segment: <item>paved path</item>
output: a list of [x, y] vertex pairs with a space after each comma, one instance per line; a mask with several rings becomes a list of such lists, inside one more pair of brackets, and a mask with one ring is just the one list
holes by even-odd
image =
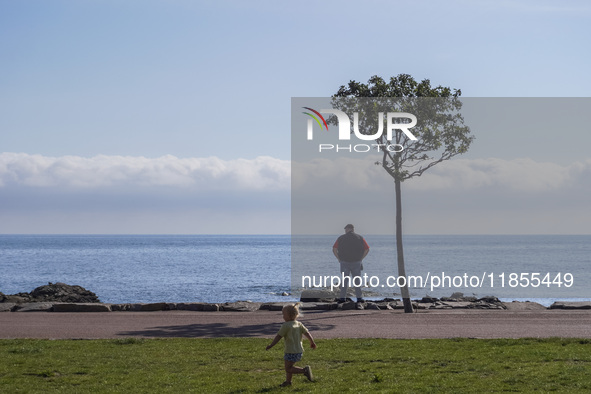
[[[479, 338], [560, 337], [572, 337], [591, 338], [591, 311], [548, 310], [530, 311], [453, 311], [425, 311], [413, 314], [404, 314], [401, 310], [391, 311], [307, 311], [301, 320], [311, 331], [315, 338], [364, 338], [368, 337], [391, 338], [447, 338], [456, 337]], [[282, 321], [281, 312], [260, 311], [254, 312], [206, 312], [169, 311], [163, 312], [58, 313], [54, 312], [0, 312], [0, 338], [50, 338], [54, 339], [150, 337], [259, 337], [272, 338], [277, 332]]]

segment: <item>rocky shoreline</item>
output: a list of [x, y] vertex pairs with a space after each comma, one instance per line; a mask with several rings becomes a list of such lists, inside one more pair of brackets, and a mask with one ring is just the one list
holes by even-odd
[[[222, 311], [235, 312], [250, 312], [262, 310], [273, 311], [280, 311], [287, 302], [259, 302], [243, 301], [220, 303], [202, 303], [198, 302], [180, 303], [161, 302], [157, 303], [126, 303], [118, 304], [102, 303], [94, 293], [79, 286], [73, 286], [62, 283], [50, 283], [35, 289], [30, 293], [19, 293], [11, 295], [6, 295], [0, 292], [0, 312], [113, 312], [124, 311], [137, 312], [164, 311], [181, 311], [218, 312]], [[413, 307], [417, 310], [445, 310], [462, 309], [485, 310], [535, 310], [558, 309], [591, 309], [591, 302], [556, 302], [549, 307], [532, 302], [518, 302], [504, 303], [494, 296], [481, 298], [465, 297], [460, 293], [455, 293], [450, 297], [439, 298], [425, 297], [419, 300], [413, 300]], [[316, 290], [308, 290], [301, 293], [302, 310], [387, 310], [404, 309], [401, 300], [387, 298], [359, 303], [349, 300], [343, 303], [337, 303], [335, 294], [326, 291]]]

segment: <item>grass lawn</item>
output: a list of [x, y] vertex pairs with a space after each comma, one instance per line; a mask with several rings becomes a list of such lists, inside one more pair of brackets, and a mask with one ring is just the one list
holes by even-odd
[[219, 339], [164, 339], [144, 340], [131, 338], [119, 340], [0, 340], [0, 393], [74, 393], [99, 392], [154, 393], [169, 392], [228, 393], [307, 392], [330, 393], [392, 392], [413, 393], [445, 392], [462, 393], [514, 391], [563, 392], [591, 392], [591, 340], [567, 339], [505, 339], [497, 340], [459, 339], [429, 340], [350, 339], [317, 340], [318, 350], [307, 350], [300, 365], [310, 364], [317, 380], [309, 383], [302, 375], [294, 376], [292, 388], [277, 387], [284, 380], [282, 342], [268, 352], [264, 348], [272, 339], [223, 338]]

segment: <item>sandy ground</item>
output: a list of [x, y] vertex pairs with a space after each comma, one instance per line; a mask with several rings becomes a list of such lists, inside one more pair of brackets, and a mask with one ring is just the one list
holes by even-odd
[[[591, 310], [493, 310], [489, 311], [467, 310], [422, 311], [414, 314], [404, 314], [401, 310], [389, 311], [308, 311], [300, 319], [317, 338], [451, 338], [455, 337], [474, 338], [566, 337], [591, 338]], [[55, 312], [0, 312], [0, 338], [39, 338], [66, 339], [125, 338], [129, 337], [150, 338], [188, 337], [192, 338], [229, 337], [256, 337], [273, 338], [282, 323], [281, 312], [260, 311], [252, 312], [209, 312], [168, 311], [160, 312], [59, 313]]]

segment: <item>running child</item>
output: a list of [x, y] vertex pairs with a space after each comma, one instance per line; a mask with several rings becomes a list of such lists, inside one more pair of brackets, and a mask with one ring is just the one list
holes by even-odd
[[266, 347], [266, 351], [270, 349], [275, 345], [283, 338], [285, 339], [284, 361], [286, 376], [286, 380], [280, 385], [281, 387], [290, 386], [293, 374], [304, 374], [310, 381], [314, 381], [311, 369], [308, 364], [303, 368], [295, 366], [295, 363], [301, 360], [303, 352], [302, 339], [302, 335], [306, 337], [309, 341], [312, 349], [316, 349], [316, 344], [313, 338], [304, 325], [297, 320], [299, 313], [299, 303], [296, 304], [285, 305], [282, 310], [284, 322], [278, 333], [271, 343]]

